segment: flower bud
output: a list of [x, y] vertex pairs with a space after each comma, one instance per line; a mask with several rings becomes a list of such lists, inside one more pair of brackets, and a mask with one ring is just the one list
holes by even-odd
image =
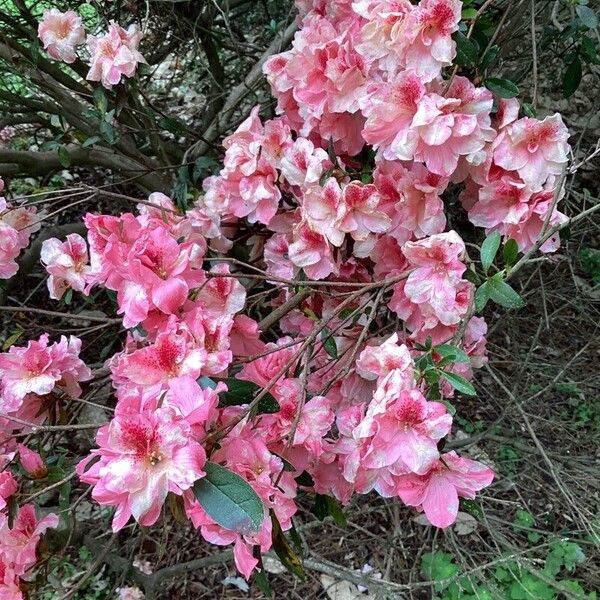
[[46, 477], [48, 473], [48, 469], [40, 454], [28, 448], [22, 444], [18, 444], [18, 449], [21, 465], [26, 472], [34, 479], [41, 479]]

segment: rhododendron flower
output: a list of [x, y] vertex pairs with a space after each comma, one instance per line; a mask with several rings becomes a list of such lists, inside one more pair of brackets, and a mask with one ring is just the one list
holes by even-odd
[[540, 121], [533, 118], [525, 117], [513, 122], [504, 129], [502, 136], [494, 151], [493, 157], [496, 164], [509, 171], [517, 171], [525, 183], [534, 191], [538, 191], [550, 175], [560, 176], [568, 159], [569, 146], [567, 142], [569, 135], [560, 115], [557, 113]]
[[424, 511], [425, 515], [432, 525], [443, 528], [448, 527], [456, 520], [459, 504], [459, 497], [473, 499], [476, 492], [491, 484], [494, 477], [494, 472], [483, 464], [469, 459], [460, 457], [454, 451], [442, 455], [436, 465], [427, 473], [422, 475], [412, 474], [398, 476], [397, 493], [404, 502], [410, 506], [414, 506]]
[[5, 470], [0, 472], [0, 510], [3, 510], [7, 505], [6, 500], [13, 494], [17, 491], [18, 485], [11, 471]]
[[22, 444], [18, 444], [19, 462], [28, 475], [35, 479], [40, 479], [46, 477], [48, 473], [48, 469], [39, 453], [27, 447]]
[[361, 241], [366, 240], [370, 233], [383, 233], [390, 227], [391, 221], [386, 214], [378, 210], [381, 199], [375, 186], [371, 184], [367, 185], [353, 181], [344, 187], [342, 199], [342, 213], [339, 225], [340, 230], [351, 235], [354, 240]]
[[82, 292], [86, 286], [86, 276], [89, 271], [87, 245], [84, 239], [78, 234], [68, 234], [65, 242], [52, 238], [45, 240], [42, 245], [40, 258], [50, 276], [47, 280], [51, 298], [59, 300], [67, 289], [71, 289]]
[[188, 375], [195, 378], [199, 377], [207, 358], [205, 349], [196, 346], [190, 336], [182, 332], [173, 329], [161, 331], [152, 345], [136, 350], [129, 354], [125, 353], [118, 357], [113, 370], [113, 374], [117, 382], [127, 381], [142, 386], [166, 385], [172, 379], [182, 376]]
[[37, 518], [33, 504], [28, 504], [21, 507], [10, 528], [9, 523], [9, 517], [0, 511], [0, 564], [4, 565], [15, 575], [22, 576], [36, 561], [36, 548], [41, 536], [50, 528], [58, 527], [59, 517], [54, 514], [49, 514], [40, 520]]
[[320, 148], [315, 148], [313, 143], [309, 140], [304, 138], [298, 138], [290, 147], [285, 150], [281, 163], [281, 168], [282, 174], [290, 185], [305, 186], [318, 182], [326, 167], [330, 162], [326, 151]]
[[413, 375], [414, 365], [411, 355], [406, 345], [402, 344], [398, 345], [398, 334], [394, 333], [387, 339], [375, 345], [366, 346], [362, 351], [356, 361], [356, 369], [359, 375], [365, 379], [372, 380], [385, 377], [392, 370], [397, 369], [406, 375], [406, 381], [409, 383], [414, 381]]
[[289, 258], [294, 265], [303, 269], [309, 278], [316, 279], [323, 279], [337, 270], [333, 257], [331, 247], [325, 236], [313, 230], [305, 223], [300, 223], [294, 231], [294, 242], [290, 244], [288, 250]]
[[113, 85], [120, 83], [122, 77], [132, 77], [139, 63], [147, 62], [138, 50], [138, 46], [142, 36], [138, 26], [133, 24], [126, 30], [111, 20], [108, 32], [101, 36], [88, 36], [87, 43], [91, 56], [90, 70], [85, 78], [91, 81], [100, 81], [105, 88], [111, 89]]
[[310, 228], [326, 237], [331, 244], [338, 247], [342, 245], [345, 235], [338, 224], [343, 214], [342, 192], [336, 178], [330, 177], [323, 187], [311, 186], [304, 193], [302, 204], [302, 213]]
[[61, 60], [67, 63], [72, 63], [76, 61], [75, 47], [85, 42], [85, 31], [83, 26], [81, 17], [71, 10], [62, 13], [55, 8], [44, 11], [43, 17], [38, 27], [38, 36], [42, 42], [45, 49], [51, 57], [57, 60]]
[[456, 320], [454, 311], [456, 294], [456, 287], [467, 267], [459, 260], [465, 249], [463, 242], [456, 232], [452, 231], [446, 233], [434, 235], [416, 242], [408, 242], [401, 248], [411, 267], [415, 267], [407, 278], [404, 287], [404, 292], [411, 301], [417, 304], [429, 303], [438, 319], [446, 324], [453, 324]]
[[[135, 414], [116, 416], [109, 424], [99, 429], [96, 439], [99, 447], [77, 465], [77, 472], [81, 480], [94, 486], [92, 496], [99, 504], [117, 506], [113, 522], [113, 531], [121, 530], [132, 515], [141, 525], [150, 526], [158, 520], [162, 506], [169, 491], [181, 495], [205, 474], [202, 469], [206, 459], [205, 451], [200, 444], [191, 438], [190, 424], [184, 419], [177, 416], [172, 408], [166, 407]], [[99, 457], [98, 462], [93, 462], [94, 457]]]
[[461, 0], [421, 0], [415, 10], [409, 12], [403, 25], [402, 32], [406, 37], [402, 40], [405, 45], [404, 57], [406, 69], [413, 71], [425, 81], [431, 81], [439, 75], [442, 68], [451, 64], [456, 52], [456, 45], [451, 36], [457, 30], [461, 16], [462, 4]]
[[145, 596], [142, 590], [135, 586], [126, 586], [124, 587], [119, 587], [115, 589], [118, 595], [118, 600], [144, 600]]
[[71, 396], [78, 396], [81, 392], [78, 382], [89, 380], [92, 373], [78, 357], [82, 342], [78, 338], [62, 336], [59, 342], [48, 345], [48, 335], [44, 334], [36, 341], [30, 341], [25, 348], [13, 346], [5, 353], [0, 354], [0, 373], [1, 377], [0, 394], [0, 406], [3, 411], [10, 412], [18, 409], [27, 395], [32, 392], [39, 395], [49, 394], [57, 384], [65, 389]]

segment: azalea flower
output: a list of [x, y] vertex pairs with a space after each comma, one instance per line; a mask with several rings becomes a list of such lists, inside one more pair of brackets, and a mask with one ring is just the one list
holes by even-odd
[[79, 45], [83, 44], [85, 40], [85, 31], [83, 26], [81, 17], [71, 10], [62, 13], [57, 8], [52, 8], [44, 11], [43, 17], [38, 27], [38, 36], [42, 42], [45, 49], [52, 58], [68, 63], [73, 63], [76, 59], [75, 49]]

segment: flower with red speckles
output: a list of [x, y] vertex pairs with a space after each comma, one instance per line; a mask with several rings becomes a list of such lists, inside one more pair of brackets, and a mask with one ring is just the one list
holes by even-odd
[[[206, 459], [205, 450], [191, 437], [191, 427], [185, 418], [178, 416], [173, 408], [166, 407], [134, 414], [118, 415], [107, 425], [99, 429], [97, 436], [98, 447], [76, 467], [81, 480], [94, 486], [92, 497], [101, 505], [117, 506], [113, 522], [113, 530], [117, 531], [124, 527], [131, 516], [142, 525], [148, 526], [154, 524], [159, 518], [162, 506], [169, 491], [180, 496], [205, 474], [202, 468]], [[94, 457], [100, 458], [94, 463]]]

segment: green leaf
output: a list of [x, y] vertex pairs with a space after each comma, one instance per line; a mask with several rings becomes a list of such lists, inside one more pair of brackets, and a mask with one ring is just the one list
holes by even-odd
[[311, 511], [317, 518], [318, 520], [322, 521], [329, 516], [341, 527], [345, 527], [347, 523], [340, 503], [334, 498], [330, 496], [319, 494], [315, 494], [315, 501]]
[[595, 12], [588, 6], [580, 4], [581, 5], [577, 5], [575, 9], [578, 16], [582, 23], [589, 29], [596, 29], [598, 26], [598, 18]]
[[330, 331], [327, 327], [324, 327], [320, 334], [324, 349], [331, 358], [337, 359], [338, 357], [337, 345], [335, 340]]
[[476, 290], [475, 295], [475, 307], [477, 312], [482, 312], [486, 305], [490, 297], [489, 289], [490, 289], [489, 283], [490, 282], [486, 281]]
[[69, 152], [65, 146], [60, 146], [58, 149], [58, 158], [60, 163], [63, 167], [68, 168], [71, 164], [71, 157]]
[[446, 406], [448, 413], [453, 417], [456, 413], [456, 409], [454, 405], [449, 401], [444, 399], [440, 399], [439, 402], [445, 406]]
[[498, 231], [494, 231], [483, 241], [480, 251], [480, 258], [484, 272], [487, 273], [493, 262], [501, 242], [501, 235]]
[[174, 135], [178, 137], [185, 136], [187, 132], [187, 128], [182, 122], [175, 118], [167, 117], [163, 117], [159, 120], [158, 124], [163, 128]]
[[521, 108], [526, 117], [527, 116], [531, 118], [535, 118], [537, 113], [536, 114], [536, 110], [534, 106], [528, 103], [523, 103]]
[[[261, 388], [255, 383], [234, 378], [222, 378], [215, 381], [222, 381], [228, 386], [228, 391], [220, 393], [220, 406], [237, 406], [251, 403], [253, 398], [260, 392]], [[258, 402], [258, 413], [277, 413], [280, 409], [278, 402], [268, 391]]]
[[24, 330], [19, 329], [8, 337], [5, 341], [2, 346], [2, 350], [3, 352], [7, 351], [10, 347], [16, 343], [23, 334]]
[[426, 579], [434, 581], [441, 581], [450, 578], [458, 573], [459, 568], [454, 562], [454, 557], [448, 553], [440, 551], [426, 553], [422, 556], [421, 563], [421, 572]]
[[571, 96], [579, 87], [582, 77], [582, 66], [579, 57], [577, 55], [569, 65], [564, 73], [562, 86], [563, 88], [563, 95], [567, 98]]
[[469, 356], [460, 348], [456, 346], [449, 344], [440, 344], [433, 349], [438, 354], [443, 358], [451, 357], [453, 362], [468, 363], [470, 362]]
[[510, 285], [503, 281], [499, 273], [488, 280], [489, 296], [494, 302], [505, 308], [514, 309], [523, 307], [525, 303], [519, 295]]
[[487, 50], [482, 58], [480, 62], [480, 67], [482, 71], [488, 68], [493, 64], [497, 57], [499, 52], [499, 46], [495, 45]]
[[253, 579], [252, 580], [266, 597], [271, 598], [273, 593], [270, 587], [266, 573], [264, 570], [256, 570], [253, 575]]
[[272, 529], [272, 536], [273, 548], [278, 557], [283, 565], [286, 569], [303, 580], [307, 577], [303, 568], [301, 559], [293, 549], [284, 534], [277, 518], [273, 511], [271, 511]]
[[106, 112], [108, 107], [108, 100], [103, 88], [100, 86], [94, 90], [93, 95], [93, 101], [94, 105], [97, 109], [103, 116]]
[[475, 41], [468, 38], [458, 30], [453, 36], [456, 43], [457, 52], [455, 62], [459, 65], [469, 67], [477, 65], [479, 47]]
[[463, 377], [451, 372], [442, 371], [441, 374], [444, 379], [456, 390], [461, 393], [471, 396], [475, 396], [477, 392], [471, 383]]
[[484, 86], [499, 97], [507, 99], [515, 97], [519, 94], [519, 88], [514, 83], [507, 79], [492, 77], [485, 79]]
[[518, 246], [517, 242], [513, 239], [509, 239], [504, 245], [503, 254], [503, 258], [505, 266], [511, 266], [515, 262], [518, 255]]
[[102, 139], [98, 136], [92, 136], [88, 138], [82, 143], [82, 147], [85, 148], [92, 146], [101, 140]]
[[591, 38], [587, 36], [583, 36], [580, 41], [581, 53], [581, 57], [586, 61], [592, 63], [597, 63], [598, 52], [596, 46], [594, 42]]
[[185, 213], [188, 207], [187, 196], [188, 192], [189, 172], [188, 167], [186, 165], [179, 167], [178, 178], [173, 190], [173, 197], [181, 211]]
[[211, 157], [205, 156], [201, 156], [194, 161], [193, 173], [192, 177], [194, 182], [197, 182], [207, 176], [211, 174], [218, 167], [218, 163]]
[[208, 461], [204, 466], [206, 476], [196, 481], [193, 487], [193, 494], [207, 514], [222, 527], [243, 535], [251, 535], [257, 533], [264, 519], [264, 507], [259, 497], [250, 485], [242, 477], [222, 466]]
[[466, 8], [462, 10], [461, 16], [461, 20], [471, 20], [475, 18], [477, 16], [478, 10], [474, 8]]
[[105, 141], [111, 145], [114, 145], [118, 140], [118, 135], [114, 127], [109, 123], [105, 119], [100, 122], [99, 130], [102, 137]]

